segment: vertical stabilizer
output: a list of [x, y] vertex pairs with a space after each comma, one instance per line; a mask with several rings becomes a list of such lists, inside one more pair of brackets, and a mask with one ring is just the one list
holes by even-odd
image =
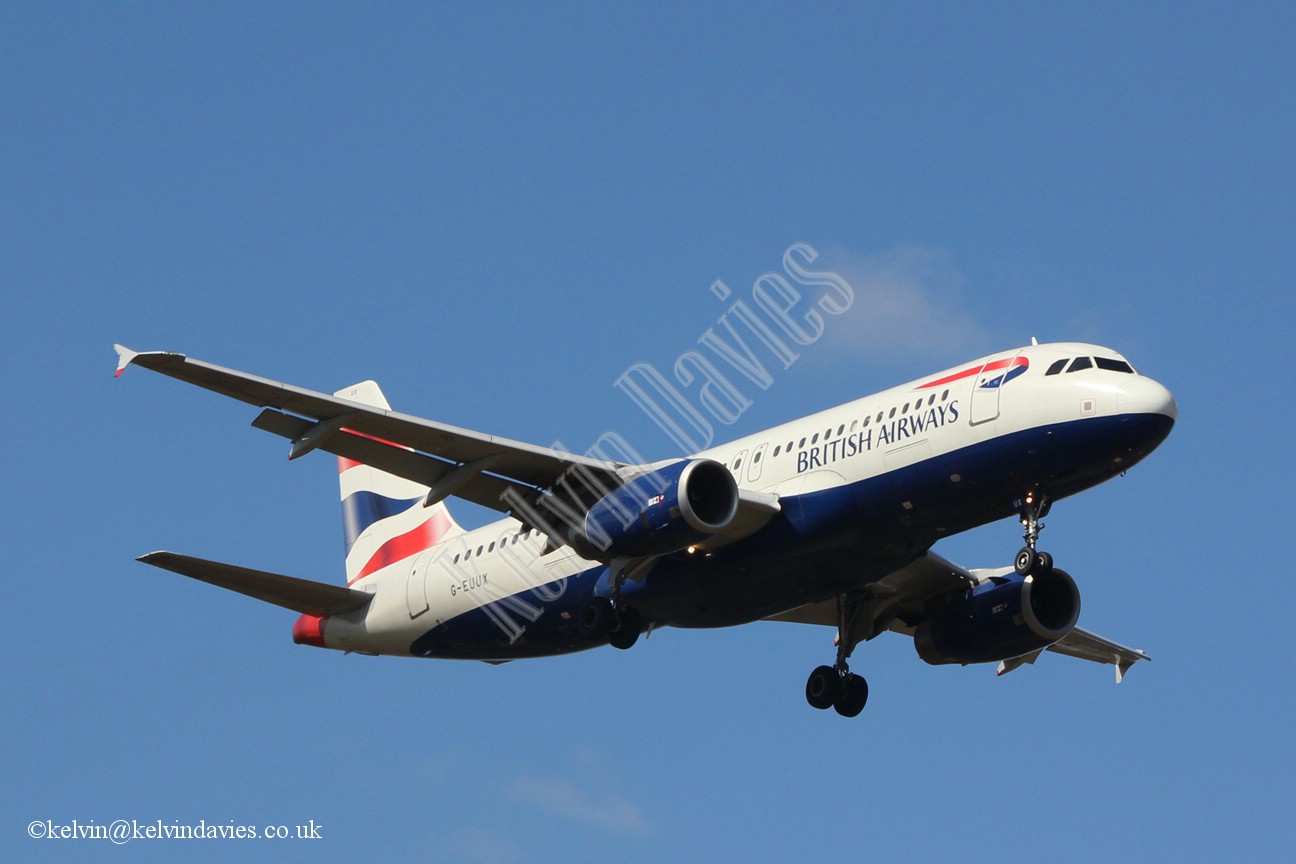
[[[424, 508], [423, 502], [429, 490], [426, 486], [339, 456], [339, 475], [346, 554], [346, 576], [348, 584], [406, 560], [462, 531], [452, 518], [443, 501]], [[337, 391], [334, 395], [359, 403], [387, 410], [391, 408], [376, 382], [366, 381]]]

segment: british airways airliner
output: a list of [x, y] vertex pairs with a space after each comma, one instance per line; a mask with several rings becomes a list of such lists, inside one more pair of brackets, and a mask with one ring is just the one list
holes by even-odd
[[[995, 354], [682, 458], [647, 464], [601, 447], [581, 455], [492, 436], [395, 412], [372, 380], [326, 395], [167, 352], [138, 353], [118, 345], [118, 373], [135, 364], [262, 408], [252, 425], [291, 441], [290, 459], [318, 449], [338, 456], [345, 541], [346, 587], [158, 551], [138, 560], [296, 611], [295, 642], [361, 654], [481, 660], [492, 663], [573, 652], [607, 644], [626, 650], [653, 627], [714, 628], [770, 619], [836, 627], [836, 657], [809, 674], [805, 697], [813, 707], [855, 717], [869, 698], [866, 681], [847, 666], [856, 645], [888, 631], [910, 636], [921, 659], [932, 664], [998, 662], [1000, 674], [1033, 662], [1046, 650], [1115, 666], [1117, 682], [1144, 654], [1079, 628], [1080, 597], [1075, 581], [1036, 545], [1051, 504], [1129, 470], [1168, 437], [1178, 409], [1168, 388], [1138, 373], [1120, 353], [1095, 344], [1033, 344]], [[931, 551], [939, 539], [1016, 514], [1025, 541], [1011, 566], [969, 570]], [[506, 518], [471, 531], [457, 525], [444, 501], [452, 495], [500, 511]]]

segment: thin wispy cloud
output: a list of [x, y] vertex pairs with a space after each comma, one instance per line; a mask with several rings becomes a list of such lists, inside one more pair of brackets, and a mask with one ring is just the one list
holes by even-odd
[[890, 360], [896, 357], [929, 359], [956, 358], [968, 354], [984, 353], [999, 347], [984, 323], [985, 314], [970, 304], [964, 295], [964, 279], [947, 252], [933, 247], [902, 245], [885, 252], [864, 255], [837, 249], [825, 250], [818, 264], [841, 274], [854, 288], [854, 301], [849, 311], [834, 320], [824, 335], [824, 346], [839, 356], [844, 354], [863, 360]]
[[514, 864], [522, 859], [521, 851], [517, 844], [507, 838], [480, 828], [467, 827], [458, 832], [456, 846], [463, 859], [481, 864]]
[[544, 813], [583, 825], [621, 834], [642, 835], [648, 833], [648, 825], [637, 805], [617, 793], [604, 789], [593, 792], [581, 788], [567, 778], [552, 776], [520, 775], [510, 783], [507, 792], [511, 800], [532, 806]]

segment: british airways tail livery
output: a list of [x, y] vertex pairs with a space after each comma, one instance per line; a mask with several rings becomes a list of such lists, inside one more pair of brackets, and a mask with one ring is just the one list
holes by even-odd
[[[847, 665], [855, 646], [888, 630], [911, 636], [920, 658], [932, 664], [998, 662], [1000, 674], [1034, 661], [1046, 650], [1116, 666], [1116, 681], [1145, 654], [1078, 628], [1080, 598], [1075, 581], [1036, 545], [1051, 504], [1124, 472], [1166, 439], [1178, 413], [1171, 393], [1110, 348], [1080, 343], [1035, 344], [989, 356], [683, 458], [648, 464], [530, 445], [394, 412], [372, 380], [327, 395], [165, 352], [138, 353], [117, 345], [119, 374], [131, 363], [263, 408], [252, 425], [291, 441], [290, 459], [320, 449], [338, 456], [346, 556], [345, 588], [162, 551], [144, 555], [144, 562], [300, 612], [292, 634], [297, 642], [354, 653], [501, 661], [579, 651], [605, 644], [626, 650], [653, 627], [724, 627], [766, 619], [836, 627], [836, 658], [812, 671], [805, 689], [810, 705], [855, 717], [868, 699], [867, 683]], [[930, 551], [940, 538], [1015, 514], [1021, 519], [1025, 541], [1012, 566], [968, 570]], [[505, 518], [472, 531], [458, 526], [444, 503], [452, 495], [501, 511]]]

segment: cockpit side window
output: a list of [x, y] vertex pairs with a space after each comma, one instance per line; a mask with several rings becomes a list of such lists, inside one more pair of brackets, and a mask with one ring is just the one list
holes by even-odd
[[1060, 373], [1067, 363], [1069, 358], [1064, 358], [1053, 363], [1046, 372], [1045, 375], [1054, 375]]
[[1091, 368], [1093, 364], [1091, 358], [1086, 356], [1076, 358], [1071, 364], [1067, 371], [1069, 373], [1075, 372], [1084, 369]]
[[1102, 370], [1133, 374], [1135, 370], [1125, 361], [1112, 358], [1096, 357], [1094, 359], [1097, 367]]

